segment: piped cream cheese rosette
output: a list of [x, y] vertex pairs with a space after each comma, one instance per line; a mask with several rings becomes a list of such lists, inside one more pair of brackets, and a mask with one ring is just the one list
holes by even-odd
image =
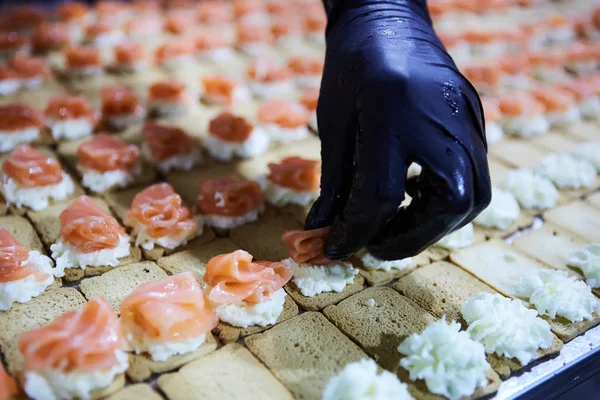
[[370, 253], [365, 249], [361, 250], [355, 255], [359, 257], [362, 262], [363, 267], [368, 270], [378, 270], [382, 271], [389, 272], [393, 270], [401, 270], [405, 269], [409, 267], [413, 264], [413, 257], [408, 257], [403, 259], [395, 260], [383, 260], [376, 257]]
[[582, 271], [589, 286], [593, 288], [600, 288], [600, 243], [592, 243], [577, 251], [570, 255], [568, 262], [568, 266], [575, 267]]
[[525, 275], [515, 285], [516, 294], [527, 301], [537, 310], [540, 315], [544, 315], [554, 319], [561, 316], [572, 322], [580, 322], [585, 319], [589, 320], [593, 319], [593, 313], [600, 312], [600, 301], [592, 293], [590, 287], [583, 282], [571, 276], [566, 271], [543, 269]]
[[579, 159], [567, 153], [552, 153], [544, 158], [536, 170], [539, 174], [551, 180], [558, 188], [571, 189], [590, 188], [594, 184], [597, 174], [596, 169], [593, 164], [583, 159]]
[[524, 366], [538, 357], [538, 349], [548, 349], [552, 344], [554, 336], [548, 323], [537, 316], [537, 312], [524, 306], [520, 301], [506, 298], [498, 294], [480, 293], [466, 301], [461, 310], [462, 316], [468, 325], [467, 332], [473, 340], [483, 344], [488, 354], [495, 354], [509, 358], [516, 358]]
[[163, 362], [176, 355], [189, 353], [195, 351], [206, 341], [206, 337], [217, 324], [217, 318], [195, 277], [192, 273], [188, 272], [167, 277], [160, 280], [145, 283], [137, 287], [121, 304], [121, 323], [126, 338], [129, 344], [129, 350], [138, 354], [148, 353], [154, 361]]
[[543, 210], [556, 206], [559, 197], [559, 193], [555, 185], [547, 178], [533, 171], [526, 169], [515, 169], [508, 172], [504, 180], [501, 184], [501, 188], [508, 191], [513, 194], [521, 206], [528, 209]]
[[52, 260], [38, 251], [30, 250], [18, 242], [7, 229], [0, 227], [0, 311], [9, 310], [14, 302], [25, 303], [44, 292], [54, 281], [55, 277], [64, 276], [64, 270], [57, 268], [53, 268]]
[[492, 187], [492, 200], [488, 207], [477, 216], [473, 222], [477, 225], [487, 228], [493, 228], [503, 230], [507, 229], [520, 217], [520, 209], [519, 204], [514, 195], [508, 191], [494, 187]]
[[321, 293], [332, 292], [342, 292], [347, 285], [351, 285], [359, 271], [349, 263], [342, 261], [333, 261], [326, 258], [323, 254], [323, 246], [329, 227], [307, 231], [299, 230], [283, 232], [282, 239], [289, 247], [290, 257], [282, 262], [292, 268], [293, 274], [292, 280], [304, 296], [312, 297]]
[[467, 332], [460, 331], [460, 324], [456, 322], [447, 323], [445, 317], [429, 326], [422, 332], [412, 334], [399, 345], [398, 352], [404, 356], [400, 361], [400, 366], [409, 372], [409, 376], [412, 381], [423, 380], [431, 393], [441, 395], [453, 400], [472, 395], [479, 388], [484, 388], [489, 384], [486, 374], [491, 368], [486, 360], [485, 349], [483, 345], [471, 339]]
[[388, 371], [384, 370], [379, 373], [377, 364], [372, 359], [364, 359], [359, 361], [347, 364], [339, 373], [330, 379], [326, 386], [322, 395], [321, 400], [414, 400], [408, 391], [406, 384], [401, 382], [396, 375]]
[[458, 249], [470, 246], [475, 241], [474, 234], [473, 223], [469, 223], [461, 228], [447, 235], [440, 240], [434, 245], [437, 247], [441, 247], [450, 250]]
[[219, 319], [233, 326], [245, 328], [252, 326], [267, 326], [275, 323], [283, 311], [286, 294], [283, 287], [292, 277], [292, 271], [287, 264], [280, 262], [253, 262], [251, 254], [241, 249], [228, 254], [224, 254], [211, 258], [207, 264], [203, 279], [206, 285], [206, 293]]

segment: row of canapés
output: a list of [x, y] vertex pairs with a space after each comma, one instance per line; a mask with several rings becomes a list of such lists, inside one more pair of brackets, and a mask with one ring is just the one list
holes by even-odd
[[[23, 334], [18, 339], [18, 348], [24, 359], [22, 366], [12, 365], [21, 380], [25, 393], [34, 400], [91, 398], [96, 390], [109, 388], [104, 397], [123, 385], [113, 384], [130, 367], [127, 352], [146, 355], [157, 363], [167, 362], [178, 355], [193, 353], [208, 341], [219, 320], [236, 327], [267, 326], [275, 324], [283, 311], [287, 293], [283, 288], [290, 279], [304, 296], [310, 297], [326, 292], [339, 292], [353, 282], [358, 271], [349, 262], [329, 260], [321, 253], [328, 228], [309, 231], [287, 231], [280, 237], [289, 247], [289, 258], [278, 262], [254, 262], [252, 255], [242, 250], [216, 256], [209, 260], [200, 285], [191, 271], [139, 285], [119, 304], [120, 316], [101, 298], [95, 298], [78, 310], [68, 312], [46, 325]], [[593, 295], [589, 286], [562, 271], [536, 267], [515, 283], [520, 297], [529, 302], [534, 310], [528, 310], [524, 303], [495, 294], [481, 293], [468, 300], [461, 310], [468, 327], [464, 332], [459, 323], [447, 323], [443, 318], [399, 344], [400, 366], [410, 372], [410, 381], [424, 380], [428, 391], [453, 399], [471, 395], [479, 388], [488, 387], [491, 368], [485, 353], [517, 359], [522, 366], [540, 357], [538, 350], [551, 348], [554, 339], [549, 323], [537, 315], [566, 319], [574, 323], [592, 319], [594, 312], [600, 311], [600, 301]], [[50, 249], [54, 252], [59, 246], [68, 247], [72, 259], [106, 258], [106, 252], [112, 252], [125, 234], [117, 221], [88, 197], [82, 196], [61, 213], [61, 239]], [[53, 267], [50, 258], [21, 245], [5, 228], [0, 229], [0, 300], [27, 302], [42, 293], [62, 271], [60, 263]], [[413, 399], [394, 375], [384, 372], [385, 390], [381, 381], [374, 387], [387, 393], [388, 398]], [[333, 399], [353, 385], [351, 371], [343, 371], [340, 378], [334, 378], [324, 391], [323, 399]], [[153, 210], [142, 210], [162, 202], [156, 198], [169, 191], [168, 187], [156, 186], [148, 189], [136, 199], [141, 205], [140, 213], [151, 214]], [[568, 261], [581, 270], [599, 272], [590, 248], [585, 247]], [[10, 400], [19, 390], [16, 382], [0, 368], [0, 395]], [[359, 378], [378, 381], [373, 363], [371, 376]], [[455, 349], [461, 349], [461, 355], [448, 351], [448, 343]], [[378, 306], [371, 298], [364, 303], [366, 307]], [[394, 268], [404, 269], [408, 264], [399, 262]], [[510, 341], [518, 333], [524, 340]], [[379, 267], [390, 264], [379, 260]], [[466, 368], [470, 378], [463, 378]]]
[[[252, 53], [252, 48], [262, 47], [251, 43], [273, 46], [277, 44], [284, 45], [297, 41], [321, 45], [324, 41], [326, 18], [322, 7], [318, 1], [316, 7], [297, 7], [292, 3], [279, 9], [280, 14], [263, 13], [260, 9], [239, 10], [248, 12], [235, 21], [215, 9], [228, 9], [228, 4], [224, 2], [215, 3], [203, 2], [199, 12], [201, 21], [197, 20], [195, 14], [186, 9], [168, 12], [164, 15], [160, 13], [138, 15], [134, 18], [130, 15], [126, 21], [121, 21], [115, 16], [87, 19], [85, 14], [78, 15], [75, 9], [71, 20], [54, 22], [46, 21], [44, 15], [37, 16], [35, 10], [20, 8], [13, 10], [17, 15], [11, 18], [8, 11], [4, 22], [0, 22], [0, 53], [5, 56], [15, 52], [28, 52], [45, 53], [59, 50], [72, 45], [85, 44], [103, 47], [112, 46], [127, 38], [148, 42], [181, 41], [184, 37], [189, 43], [197, 34], [201, 42], [203, 35], [210, 32], [210, 46], [231, 47], [235, 41], [240, 49]], [[80, 5], [68, 2], [64, 7], [78, 9]], [[241, 8], [258, 2], [244, 2], [238, 2]]]

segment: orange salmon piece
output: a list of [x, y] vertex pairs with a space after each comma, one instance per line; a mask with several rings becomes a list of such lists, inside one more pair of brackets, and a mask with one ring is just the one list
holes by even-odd
[[497, 122], [501, 116], [499, 100], [495, 98], [491, 97], [482, 97], [481, 99], [485, 117], [486, 122]]
[[55, 23], [51, 24], [40, 24], [34, 31], [31, 39], [34, 50], [41, 52], [60, 49], [66, 46], [70, 43], [70, 35], [66, 26], [60, 23]]
[[95, 66], [98, 67], [102, 66], [102, 62], [100, 52], [98, 48], [89, 46], [84, 47], [75, 47], [67, 48], [64, 53], [66, 60], [67, 68], [71, 69], [74, 68], [76, 69]]
[[291, 188], [297, 191], [314, 191], [319, 189], [320, 175], [320, 165], [319, 161], [309, 160], [297, 156], [284, 158], [280, 163], [272, 163], [268, 164], [269, 171], [268, 180], [280, 186]]
[[253, 256], [244, 250], [237, 250], [232, 253], [224, 254], [211, 258], [207, 264], [203, 280], [210, 289], [208, 295], [209, 300], [216, 303], [225, 304], [243, 303], [256, 304], [269, 300], [272, 294], [279, 290], [291, 279], [293, 274], [290, 268], [280, 262], [252, 262]]
[[254, 128], [252, 124], [242, 117], [236, 116], [228, 112], [223, 112], [209, 122], [209, 134], [223, 141], [228, 142], [242, 143], [250, 137]]
[[20, 77], [27, 79], [38, 77], [40, 76], [45, 77], [50, 76], [51, 72], [44, 59], [40, 57], [29, 56], [17, 54], [9, 61], [9, 65], [18, 73]]
[[286, 66], [282, 66], [267, 58], [256, 58], [249, 66], [247, 70], [248, 78], [254, 81], [265, 82], [276, 82], [286, 80], [291, 77], [291, 71]]
[[238, 84], [233, 80], [223, 76], [212, 76], [210, 77], [206, 77], [202, 79], [202, 85], [204, 89], [204, 93], [203, 96], [211, 102], [220, 105], [231, 105], [233, 102], [233, 94]]
[[90, 197], [83, 195], [78, 198], [59, 215], [60, 225], [60, 235], [64, 240], [84, 253], [89, 253], [109, 248], [113, 248], [118, 245], [120, 236], [125, 234], [125, 229], [119, 225], [116, 219], [109, 214], [96, 204]]
[[115, 46], [114, 51], [114, 55], [115, 61], [117, 65], [126, 66], [145, 59], [145, 54], [143, 46], [139, 43], [135, 41], [131, 40], [126, 40]]
[[135, 326], [140, 329], [150, 338], [167, 342], [179, 342], [194, 338], [207, 333], [217, 326], [218, 320], [195, 277], [190, 271], [143, 284], [134, 290], [121, 304], [121, 322], [125, 328]]
[[142, 133], [145, 143], [149, 148], [153, 158], [159, 161], [163, 161], [172, 157], [180, 155], [185, 155], [189, 154], [195, 149], [196, 145], [192, 138], [181, 128], [161, 125], [157, 123], [151, 122], [145, 124]]
[[15, 104], [0, 105], [0, 131], [10, 132], [11, 131], [16, 131], [34, 127], [42, 128], [45, 124], [43, 114], [39, 111], [27, 105], [14, 103]]
[[9, 231], [0, 226], [0, 283], [5, 283], [24, 279], [30, 276], [34, 276], [37, 281], [43, 281], [47, 279], [49, 275], [42, 272], [30, 265], [25, 263], [28, 259], [30, 250], [18, 242]]
[[566, 111], [575, 106], [575, 99], [573, 95], [566, 91], [556, 87], [548, 87], [546, 88], [542, 88], [534, 89], [532, 92], [533, 97], [543, 104], [546, 110], [550, 112], [561, 111]]
[[101, 90], [102, 107], [101, 111], [103, 116], [109, 117], [114, 116], [131, 115], [135, 115], [142, 112], [142, 106], [140, 105], [138, 97], [130, 90], [124, 87], [117, 86], [113, 87], [106, 87]]
[[300, 103], [309, 111], [316, 111], [320, 92], [320, 88], [307, 88], [302, 90], [300, 97]]
[[25, 48], [28, 44], [28, 40], [20, 34], [14, 31], [8, 31], [4, 32], [0, 32], [0, 51], [6, 51], [17, 50]]
[[325, 13], [323, 9], [319, 9], [315, 7], [314, 9], [306, 10], [304, 25], [307, 32], [316, 33], [323, 33], [324, 36], [327, 23], [327, 18]]
[[125, 224], [133, 228], [136, 235], [143, 229], [151, 238], [159, 238], [167, 236], [174, 236], [178, 238], [187, 238], [197, 230], [198, 226], [197, 222], [192, 218], [190, 210], [182, 204], [182, 199], [168, 183], [159, 183], [146, 188], [135, 196], [125, 218]]
[[263, 204], [264, 200], [264, 196], [259, 184], [253, 181], [243, 180], [232, 177], [224, 177], [220, 178], [208, 179], [200, 183], [199, 188], [199, 195], [196, 204], [196, 209], [200, 214], [209, 215], [216, 215], [230, 217], [241, 216], [257, 208]]
[[6, 372], [2, 364], [0, 362], [0, 400], [10, 400], [17, 397], [20, 391], [18, 387], [15, 379]]
[[306, 231], [302, 230], [293, 230], [282, 233], [282, 239], [289, 247], [289, 255], [297, 264], [326, 265], [333, 262], [326, 258], [323, 253], [323, 249], [327, 235], [329, 231], [329, 227]]
[[194, 47], [192, 43], [187, 41], [182, 41], [181, 39], [176, 42], [167, 43], [162, 45], [155, 50], [155, 58], [157, 62], [162, 63], [167, 61], [181, 56], [185, 56], [193, 54]]
[[6, 160], [2, 165], [2, 169], [5, 174], [16, 181], [21, 185], [28, 188], [43, 186], [60, 183], [62, 180], [62, 169], [60, 163], [55, 159], [28, 145], [21, 145], [14, 149]]
[[84, 98], [79, 96], [62, 95], [60, 96], [53, 96], [49, 101], [44, 111], [46, 117], [56, 120], [85, 119], [94, 122], [96, 121], [96, 116], [94, 111]]
[[275, 124], [281, 127], [293, 129], [303, 126], [308, 125], [310, 118], [309, 114], [303, 107], [298, 104], [279, 99], [272, 99], [262, 103], [258, 111], [258, 121], [264, 124]]
[[134, 145], [125, 143], [120, 139], [102, 133], [94, 136], [93, 138], [81, 144], [78, 149], [79, 164], [80, 166], [102, 172], [117, 170], [131, 171], [136, 165], [139, 159], [140, 153], [139, 149]]
[[314, 57], [307, 57], [298, 56], [291, 58], [288, 62], [288, 66], [295, 74], [310, 75], [321, 75], [323, 71], [324, 66], [324, 62], [322, 59]]
[[102, 298], [95, 298], [79, 310], [70, 311], [55, 319], [49, 324], [25, 333], [19, 337], [18, 346], [25, 359], [25, 371], [40, 371], [52, 369], [66, 373], [75, 372], [89, 372], [106, 371], [120, 364], [115, 354], [116, 350], [125, 350], [126, 343], [122, 333], [118, 317], [109, 304]]
[[544, 105], [530, 95], [516, 95], [514, 96], [504, 96], [499, 98], [499, 108], [502, 115], [514, 117], [527, 114], [536, 115], [544, 112]]
[[155, 100], [159, 100], [173, 102], [178, 102], [182, 101], [185, 96], [185, 85], [181, 82], [173, 80], [167, 81], [161, 81], [153, 83], [148, 89], [148, 98], [150, 101]]
[[233, 22], [234, 18], [234, 13], [231, 4], [219, 1], [203, 1], [198, 5], [196, 17], [199, 22], [210, 24], [216, 24]]
[[77, 21], [83, 19], [87, 15], [88, 9], [86, 5], [80, 3], [74, 2], [67, 2], [59, 5], [56, 10], [56, 14], [59, 20], [67, 22]]

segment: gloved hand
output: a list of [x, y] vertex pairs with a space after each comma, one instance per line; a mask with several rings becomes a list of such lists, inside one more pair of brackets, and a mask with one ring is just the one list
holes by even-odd
[[[322, 168], [321, 195], [310, 211], [305, 228], [312, 229], [332, 225], [323, 253], [330, 259], [346, 258], [365, 246], [375, 256], [382, 259], [400, 259], [420, 253], [448, 233], [472, 221], [491, 201], [491, 188], [487, 160], [482, 106], [475, 89], [459, 71], [434, 32], [424, 0], [324, 0], [328, 12], [327, 47], [325, 66], [317, 112], [319, 134], [322, 142]], [[423, 167], [420, 177], [406, 181], [407, 167], [415, 161]], [[413, 200], [408, 207], [398, 208], [404, 197], [405, 189]]]

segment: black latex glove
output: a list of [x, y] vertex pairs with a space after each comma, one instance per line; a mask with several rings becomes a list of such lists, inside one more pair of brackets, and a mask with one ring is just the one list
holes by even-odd
[[[365, 246], [375, 256], [382, 259], [399, 259], [418, 254], [448, 233], [472, 221], [491, 201], [491, 188], [487, 160], [482, 106], [475, 89], [458, 70], [433, 30], [424, 0], [325, 0], [329, 18], [326, 36], [327, 46], [324, 72], [317, 111], [319, 132], [322, 143], [322, 166], [321, 195], [312, 208], [306, 222], [306, 230], [332, 225], [324, 250], [327, 257], [333, 259], [346, 258]], [[413, 161], [423, 166], [423, 173], [416, 179], [406, 181], [407, 168]], [[413, 199], [409, 207], [398, 209], [406, 190]]]

